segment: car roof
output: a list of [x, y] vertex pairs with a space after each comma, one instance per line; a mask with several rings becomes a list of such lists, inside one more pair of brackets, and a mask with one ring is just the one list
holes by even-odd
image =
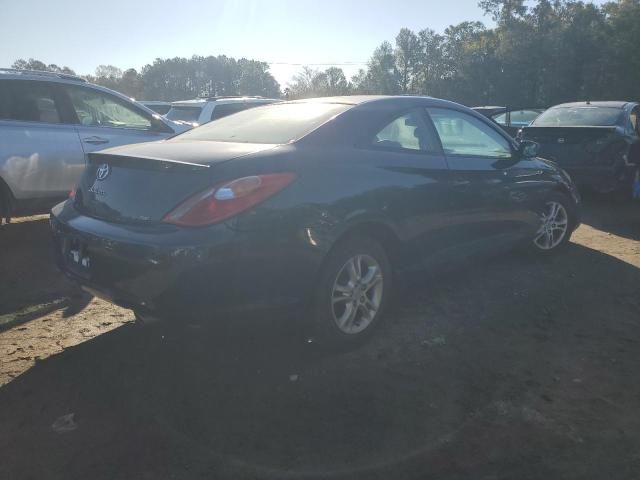
[[585, 101], [581, 102], [572, 102], [556, 105], [550, 108], [565, 108], [586, 106], [599, 107], [603, 107], [616, 108], [623, 109], [633, 102], [621, 101]]
[[26, 70], [7, 68], [0, 68], [0, 78], [30, 80], [63, 80], [74, 82], [86, 83], [86, 80], [76, 75], [63, 73], [34, 70]]
[[468, 109], [460, 104], [446, 100], [425, 96], [403, 95], [354, 95], [352, 96], [345, 96], [323, 97], [294, 100], [285, 103], [332, 103], [359, 106], [374, 106], [378, 105], [383, 106], [388, 106], [393, 105], [400, 106], [404, 105], [408, 106], [417, 105], [436, 107], [450, 107]]

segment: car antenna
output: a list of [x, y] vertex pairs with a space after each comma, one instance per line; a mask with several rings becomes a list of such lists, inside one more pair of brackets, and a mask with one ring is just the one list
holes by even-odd
[[589, 105], [591, 104], [590, 100], [586, 100], [586, 104]]

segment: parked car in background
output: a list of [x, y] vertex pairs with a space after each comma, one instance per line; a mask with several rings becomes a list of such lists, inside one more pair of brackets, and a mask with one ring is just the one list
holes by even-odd
[[174, 121], [183, 122], [191, 126], [197, 126], [247, 109], [280, 101], [281, 100], [261, 97], [236, 96], [220, 96], [181, 101], [172, 102], [170, 111], [166, 114], [167, 118]]
[[500, 125], [506, 131], [514, 137], [520, 129], [528, 125], [544, 111], [544, 109], [530, 108], [522, 109], [518, 109], [511, 107], [487, 106], [473, 107], [473, 109], [491, 119]]
[[640, 108], [638, 103], [621, 101], [594, 101], [569, 103], [558, 105], [547, 110], [522, 131], [521, 138], [533, 141], [540, 145], [540, 155], [555, 162], [568, 172], [579, 186], [589, 188], [602, 193], [617, 192], [630, 195], [640, 163], [640, 129], [638, 123]]
[[91, 84], [76, 76], [45, 72], [7, 69], [0, 69], [0, 217], [10, 218], [11, 211], [30, 211], [44, 208], [49, 209], [56, 201], [67, 196], [80, 177], [85, 167], [87, 154], [112, 146], [163, 139], [186, 130], [186, 126], [162, 118], [154, 112], [117, 92]]
[[535, 157], [536, 145], [525, 141], [519, 145], [494, 123], [460, 104], [426, 97], [355, 96], [303, 100], [270, 105], [232, 115], [161, 142], [124, 146], [93, 154], [73, 197], [53, 208], [51, 222], [59, 264], [66, 273], [99, 296], [136, 311], [139, 316], [172, 316], [179, 322], [187, 311], [208, 322], [216, 309], [235, 306], [305, 306], [305, 319], [318, 337], [336, 343], [351, 343], [369, 334], [382, 316], [397, 274], [464, 261], [475, 254], [504, 252], [518, 243], [540, 253], [554, 252], [567, 243], [578, 222], [578, 196], [569, 177], [552, 163]]
[[165, 115], [170, 110], [171, 106], [171, 102], [161, 101], [139, 101], [139, 103], [152, 110], [160, 115]]

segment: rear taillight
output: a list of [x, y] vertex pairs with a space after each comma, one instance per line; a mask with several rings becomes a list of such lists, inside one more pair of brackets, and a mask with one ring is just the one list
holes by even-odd
[[76, 195], [76, 188], [74, 185], [70, 191], [68, 197], [70, 199], [75, 199]]
[[244, 177], [210, 188], [187, 199], [170, 212], [163, 218], [163, 222], [184, 226], [201, 226], [213, 224], [227, 219], [255, 206], [285, 188], [295, 179], [296, 175], [292, 173], [277, 173]]

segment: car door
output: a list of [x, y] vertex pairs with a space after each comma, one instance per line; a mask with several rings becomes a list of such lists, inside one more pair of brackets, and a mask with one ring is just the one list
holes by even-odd
[[55, 198], [65, 196], [81, 173], [84, 163], [83, 151], [74, 127], [64, 123], [65, 115], [63, 102], [54, 82], [48, 82], [29, 80], [0, 80], [0, 171], [0, 175], [10, 187], [14, 196], [19, 199]]
[[402, 253], [407, 269], [421, 269], [435, 259], [438, 253], [447, 247], [453, 238], [448, 228], [447, 199], [449, 169], [435, 132], [421, 107], [388, 114], [371, 127], [359, 150], [368, 163], [374, 166], [377, 177], [373, 176], [368, 180], [373, 184], [378, 182], [382, 187], [374, 192], [380, 192], [381, 198], [379, 202], [372, 198], [370, 203], [383, 203], [386, 214], [399, 227], [403, 240]]
[[448, 108], [427, 108], [428, 114], [439, 136], [451, 173], [450, 179], [451, 191], [449, 210], [451, 214], [451, 221], [456, 227], [457, 234], [465, 237], [469, 251], [502, 248], [504, 243], [510, 243], [526, 235], [531, 225], [531, 212], [527, 210], [529, 192], [526, 188], [526, 179], [541, 173], [519, 162], [525, 162], [515, 150], [511, 141], [496, 127], [468, 113]]
[[174, 133], [170, 128], [134, 104], [96, 88], [80, 85], [65, 85], [65, 91], [69, 102], [76, 118], [76, 129], [85, 154], [111, 147], [128, 144], [160, 140], [165, 138]]

